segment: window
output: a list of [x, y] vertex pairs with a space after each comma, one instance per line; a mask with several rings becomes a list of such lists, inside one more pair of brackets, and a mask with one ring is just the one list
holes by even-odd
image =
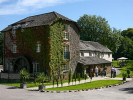
[[110, 58], [110, 53], [108, 53], [108, 58]]
[[89, 54], [91, 54], [88, 56], [92, 56], [92, 52], [90, 50]]
[[39, 53], [41, 49], [41, 45], [40, 42], [37, 42], [37, 45], [36, 52]]
[[39, 68], [39, 64], [35, 62], [34, 64], [33, 62], [33, 73], [38, 73], [40, 69]]
[[12, 52], [15, 53], [17, 53], [17, 46], [14, 44], [12, 48]]
[[65, 45], [64, 48], [64, 59], [69, 59], [70, 58], [69, 45]]
[[68, 40], [69, 39], [69, 35], [68, 32], [64, 32], [64, 40]]
[[82, 56], [84, 56], [84, 52], [82, 50], [81, 55]]

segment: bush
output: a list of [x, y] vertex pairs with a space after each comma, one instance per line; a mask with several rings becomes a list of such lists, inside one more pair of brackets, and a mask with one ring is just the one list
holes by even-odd
[[45, 76], [44, 73], [38, 73], [36, 76], [36, 81], [40, 83], [42, 83], [42, 86], [45, 80]]
[[127, 70], [128, 78], [130, 78], [130, 70]]
[[70, 84], [71, 80], [71, 69], [69, 72], [68, 80], [68, 84]]
[[127, 74], [126, 73], [122, 73], [123, 81], [126, 81]]
[[29, 79], [30, 75], [26, 69], [25, 68], [19, 71], [21, 72], [18, 74], [20, 74], [20, 78], [22, 81], [22, 83], [26, 83], [26, 79]]
[[78, 80], [80, 84], [80, 73], [78, 73]]

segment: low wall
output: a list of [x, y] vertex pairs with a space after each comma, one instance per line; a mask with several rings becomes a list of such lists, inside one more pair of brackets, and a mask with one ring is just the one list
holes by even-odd
[[0, 79], [4, 79], [15, 80], [20, 79], [20, 75], [19, 74], [11, 73], [0, 73]]

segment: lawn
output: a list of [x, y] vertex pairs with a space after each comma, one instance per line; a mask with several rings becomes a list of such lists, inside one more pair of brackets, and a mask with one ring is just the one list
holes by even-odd
[[[121, 67], [121, 70], [120, 71], [122, 72], [118, 75], [116, 76], [118, 77], [122, 77], [122, 73], [127, 73], [127, 69], [128, 70], [130, 71], [130, 75], [133, 75], [133, 60], [127, 60], [126, 65], [127, 66]], [[118, 61], [114, 61], [112, 62], [113, 64], [116, 68], [119, 67], [120, 68], [120, 67], [117, 62]]]
[[101, 87], [110, 85], [117, 84], [123, 82], [122, 80], [98, 80], [100, 81], [95, 81], [89, 82], [82, 84], [70, 86], [63, 87], [55, 88], [49, 88], [45, 90], [55, 90], [59, 91], [64, 90], [75, 90], [88, 89]]
[[[20, 87], [20, 82], [0, 82], [0, 84], [5, 85], [11, 86]], [[34, 82], [30, 81], [28, 81], [27, 86], [27, 88], [36, 87], [37, 87], [41, 84], [37, 83], [35, 84]], [[43, 84], [46, 86], [51, 85], [53, 85], [52, 82], [48, 82]], [[68, 83], [68, 80], [63, 80], [63, 83]], [[54, 85], [58, 84], [57, 83], [56, 80]], [[82, 77], [81, 80], [84, 80]], [[76, 79], [77, 81], [79, 80], [77, 79]], [[58, 83], [61, 84], [61, 82]], [[72, 83], [72, 80], [71, 81]], [[73, 79], [73, 81], [74, 81], [74, 80]]]

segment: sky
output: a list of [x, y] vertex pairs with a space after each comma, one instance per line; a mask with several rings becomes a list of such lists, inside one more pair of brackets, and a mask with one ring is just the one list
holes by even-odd
[[82, 16], [85, 14], [92, 15], [100, 16], [107, 19], [108, 22], [111, 28], [114, 28], [112, 27], [122, 30], [124, 30], [128, 28], [133, 28], [133, 0], [0, 0], [0, 31], [7, 27], [9, 25], [20, 20], [29, 16], [31, 16], [46, 13], [50, 12], [55, 11], [75, 21], [76, 21]]

